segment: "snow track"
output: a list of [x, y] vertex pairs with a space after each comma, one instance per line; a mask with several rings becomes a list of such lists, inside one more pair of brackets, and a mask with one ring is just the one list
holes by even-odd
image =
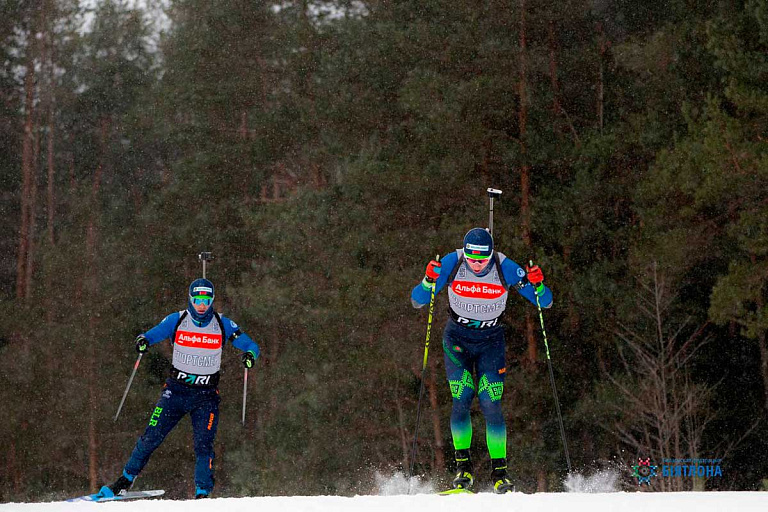
[[440, 496], [424, 494], [408, 496], [372, 496], [340, 497], [335, 496], [224, 498], [194, 501], [177, 501], [160, 499], [103, 503], [16, 503], [0, 504], [0, 512], [91, 512], [97, 509], [101, 512], [391, 512], [470, 512], [475, 511], [522, 512], [755, 512], [768, 510], [768, 492], [653, 493], [649, 492], [592, 494], [568, 493], [511, 494], [498, 496], [491, 494]]

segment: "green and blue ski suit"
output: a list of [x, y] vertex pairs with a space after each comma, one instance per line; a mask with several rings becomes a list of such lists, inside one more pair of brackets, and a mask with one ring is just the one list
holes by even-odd
[[[506, 459], [506, 426], [501, 406], [506, 364], [504, 328], [500, 321], [507, 304], [508, 291], [511, 287], [533, 304], [537, 303], [534, 287], [527, 281], [525, 269], [501, 253], [495, 251], [489, 264], [481, 274], [475, 274], [464, 261], [463, 253], [461, 249], [442, 258], [440, 275], [435, 283], [435, 295], [448, 285], [450, 316], [444, 328], [443, 337], [444, 359], [448, 381], [453, 399], [451, 418], [451, 431], [455, 450], [469, 449], [472, 438], [472, 427], [469, 408], [476, 394], [486, 422], [486, 440], [491, 459]], [[419, 309], [430, 302], [431, 288], [422, 282], [414, 288], [411, 295], [412, 305]], [[546, 286], [538, 301], [543, 309], [550, 307], [553, 301], [552, 292]], [[473, 373], [478, 378], [477, 384], [473, 378]]]

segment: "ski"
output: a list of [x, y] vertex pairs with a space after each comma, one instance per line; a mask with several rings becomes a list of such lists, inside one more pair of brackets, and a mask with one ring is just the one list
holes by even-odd
[[128, 491], [122, 494], [109, 497], [98, 496], [100, 494], [94, 494], [82, 496], [66, 500], [66, 502], [79, 502], [83, 501], [94, 502], [101, 502], [136, 499], [157, 497], [164, 494], [166, 490], [150, 490], [146, 491]]
[[[460, 489], [450, 489], [436, 493], [439, 495], [444, 496], [462, 494], [477, 494], [479, 493], [467, 489], [463, 489], [459, 488]], [[516, 492], [512, 490], [510, 490], [504, 493], [498, 493], [490, 492], [496, 494], [512, 494]], [[482, 493], [485, 494], [484, 490]]]
[[449, 495], [462, 494], [476, 494], [472, 491], [467, 489], [459, 488], [453, 488], [438, 493], [438, 495], [445, 496]]

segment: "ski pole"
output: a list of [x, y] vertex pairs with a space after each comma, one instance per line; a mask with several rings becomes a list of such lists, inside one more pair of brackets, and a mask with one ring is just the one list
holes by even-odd
[[113, 420], [115, 423], [117, 420], [119, 415], [130, 388], [135, 375], [139, 366], [143, 353], [140, 353], [138, 356], [131, 374], [126, 387], [118, 408], [117, 412]]
[[248, 368], [244, 368], [244, 376], [243, 395], [242, 418], [242, 422], [243, 426], [245, 425], [246, 405], [247, 388], [248, 374]]
[[[543, 314], [538, 295], [534, 292], [536, 299], [543, 338], [545, 346], [550, 379], [552, 389], [559, 423], [560, 432], [569, 475], [571, 472], [571, 462], [567, 443], [565, 433], [564, 425], [559, 402], [550, 354], [547, 337], [544, 324]], [[529, 265], [533, 267], [533, 261], [529, 259]]]
[[493, 235], [493, 203], [495, 198], [497, 199], [501, 197], [502, 191], [497, 189], [492, 188], [488, 188], [487, 192], [489, 199], [489, 226], [488, 230], [491, 235]]
[[211, 252], [204, 251], [204, 252], [199, 253], [198, 257], [199, 259], [202, 263], [202, 276], [204, 280], [206, 277], [206, 262], [214, 260]]
[[[412, 478], [414, 469], [417, 448], [417, 444], [420, 421], [422, 399], [424, 391], [424, 383], [427, 366], [428, 354], [433, 316], [434, 308], [436, 283], [432, 283], [429, 309], [428, 320], [421, 376], [420, 388], [417, 412], [416, 425], [412, 447], [410, 468], [408, 477]], [[435, 259], [439, 262], [439, 254]]]

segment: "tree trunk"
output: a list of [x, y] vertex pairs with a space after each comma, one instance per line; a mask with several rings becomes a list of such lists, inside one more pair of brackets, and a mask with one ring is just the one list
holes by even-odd
[[398, 427], [401, 447], [403, 455], [403, 468], [410, 468], [410, 454], [408, 438], [408, 430], [400, 396], [399, 382], [396, 379], [395, 402], [398, 418]]
[[238, 130], [238, 135], [240, 139], [245, 140], [248, 135], [248, 115], [246, 110], [243, 110], [240, 115], [240, 126]]
[[11, 438], [8, 455], [7, 464], [8, 469], [7, 473], [13, 484], [13, 492], [18, 496], [21, 492], [23, 487], [22, 484], [22, 474], [18, 466], [16, 444], [15, 440]]
[[600, 133], [602, 136], [604, 125], [604, 72], [602, 56], [601, 54], [599, 65], [598, 83], [597, 90], [597, 114]]
[[[87, 273], [84, 280], [88, 283], [87, 294], [87, 302], [94, 308], [96, 301], [96, 288], [95, 275], [97, 246], [99, 211], [98, 205], [101, 182], [107, 156], [107, 139], [109, 124], [108, 119], [103, 119], [100, 124], [101, 158], [94, 175], [90, 200], [90, 213], [87, 227], [86, 244]], [[97, 360], [93, 344], [88, 344], [88, 355], [89, 411], [89, 440], [88, 444], [89, 456], [89, 477], [91, 489], [98, 489], [98, 444], [96, 424], [97, 420], [98, 391], [96, 371], [97, 367]], [[89, 317], [89, 329], [92, 340], [96, 337], [96, 315], [92, 314]]]
[[89, 390], [90, 394], [89, 413], [88, 440], [88, 449], [89, 457], [88, 466], [89, 486], [92, 492], [97, 492], [99, 488], [98, 467], [98, 458], [97, 460], [98, 447], [96, 433], [95, 404], [95, 387], [93, 375], [93, 368], [89, 368]]
[[444, 472], [446, 468], [444, 454], [444, 448], [437, 395], [437, 389], [435, 375], [437, 370], [435, 362], [436, 358], [433, 357], [430, 363], [429, 375], [427, 378], [427, 385], [432, 415], [432, 421], [434, 440], [434, 466], [437, 471]]
[[537, 472], [537, 492], [547, 492], [548, 487], [547, 478], [547, 472], [543, 469], [539, 469]]
[[597, 115], [600, 134], [603, 135], [604, 121], [604, 65], [605, 55], [609, 47], [609, 43], [606, 39], [601, 22], [597, 24], [597, 29], [599, 34], [598, 39], [599, 60], [598, 81], [596, 89], [597, 93]]
[[[269, 337], [270, 341], [268, 347], [265, 351], [265, 360], [264, 378], [266, 382], [272, 382], [276, 379], [275, 370], [278, 364], [280, 349], [281, 333], [277, 332], [273, 330], [273, 334]], [[277, 391], [273, 389], [270, 393], [268, 403], [265, 411], [261, 411], [257, 416], [257, 428], [261, 435], [262, 442], [267, 442], [266, 431], [266, 426], [274, 419], [275, 411], [279, 410], [281, 397]]]
[[25, 272], [25, 282], [24, 286], [25, 294], [25, 298], [29, 299], [32, 294], [32, 278], [34, 270], [35, 239], [37, 212], [38, 181], [37, 170], [40, 152], [40, 139], [38, 132], [39, 121], [37, 117], [37, 108], [33, 119], [33, 141], [32, 170], [30, 178], [30, 183], [28, 205], [28, 227]]
[[565, 120], [577, 146], [580, 145], [580, 140], [573, 124], [565, 109], [560, 101], [559, 82], [557, 78], [557, 43], [554, 20], [549, 20], [548, 26], [549, 48], [549, 61], [550, 81], [553, 98], [553, 130], [556, 135], [559, 131], [556, 120], [561, 114]]
[[34, 68], [34, 62], [32, 58], [28, 59], [25, 81], [25, 120], [22, 151], [22, 185], [21, 194], [19, 243], [17, 257], [16, 298], [24, 300], [27, 296], [26, 283], [27, 257], [29, 238], [29, 205], [31, 198], [31, 184], [34, 167], [33, 157], [34, 149], [34, 128], [33, 124], [35, 79]]
[[[760, 365], [764, 388], [764, 398], [766, 411], [768, 411], [768, 348], [766, 345], [766, 331], [762, 330], [756, 341], [758, 344], [760, 356]], [[758, 311], [763, 311], [764, 303], [761, 296], [758, 294], [756, 303]], [[757, 259], [754, 253], [751, 257], [753, 264], [757, 263]]]
[[54, 187], [55, 173], [54, 146], [54, 110], [53, 99], [51, 99], [51, 105], [49, 106], [48, 117], [47, 160], [47, 226], [48, 242], [52, 248], [55, 244], [54, 230], [55, 210], [55, 191]]
[[[569, 327], [572, 333], [576, 333], [579, 331], [580, 321], [580, 315], [575, 301], [571, 300], [570, 299], [568, 309], [568, 315]], [[571, 258], [572, 252], [572, 247], [568, 245], [563, 246], [563, 260], [565, 264], [567, 282], [572, 283], [574, 282], [574, 275]]]
[[[561, 107], [559, 100], [559, 89], [557, 77], [556, 44], [554, 21], [550, 19], [548, 23], [548, 39], [549, 61], [550, 82], [552, 93], [552, 101], [553, 119], [556, 119], [560, 115]], [[553, 131], [557, 132], [557, 128], [555, 126]]]
[[[518, 115], [521, 159], [520, 168], [520, 176], [521, 200], [520, 205], [522, 236], [524, 244], [530, 251], [532, 246], [530, 228], [530, 167], [527, 160], [527, 108], [528, 104], [527, 91], [527, 45], [526, 22], [526, 0], [521, 0], [520, 15], [520, 35], [519, 39], [520, 49], [519, 66], [520, 70], [518, 91], [520, 104]], [[532, 312], [526, 311], [527, 360], [531, 363], [537, 361], [537, 348], [534, 334]]]
[[47, 22], [50, 18], [47, 14], [50, 8], [50, 2], [45, 2], [43, 12], [46, 20], [42, 23], [45, 27], [45, 33], [41, 39], [42, 49], [41, 55], [42, 65], [45, 69], [45, 78], [44, 101], [46, 116], [45, 124], [47, 125], [47, 144], [46, 148], [47, 166], [46, 196], [47, 200], [47, 238], [50, 246], [54, 247], [54, 214], [55, 210], [54, 181], [55, 176], [54, 155], [54, 120], [55, 102], [54, 98], [55, 78], [54, 47], [52, 23]]
[[[74, 195], [77, 182], [75, 175], [75, 165], [74, 154], [71, 152], [69, 152], [68, 157], [68, 163], [69, 185], [69, 193], [70, 197]], [[70, 147], [73, 147], [75, 143], [74, 136], [70, 136], [69, 139]]]

